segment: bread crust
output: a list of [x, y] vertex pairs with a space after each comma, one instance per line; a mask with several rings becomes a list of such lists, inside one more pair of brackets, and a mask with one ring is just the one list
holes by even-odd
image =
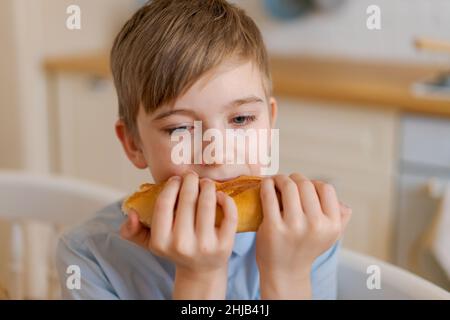
[[[245, 232], [256, 231], [261, 223], [263, 218], [260, 196], [260, 189], [262, 178], [257, 176], [239, 176], [237, 178], [223, 182], [215, 182], [217, 191], [221, 191], [229, 195], [234, 200], [238, 210], [238, 221], [237, 232]], [[159, 194], [162, 190], [166, 182], [156, 184], [145, 183], [140, 186], [139, 190], [134, 193], [124, 200], [122, 204], [122, 212], [127, 215], [132, 210], [136, 211], [141, 222], [146, 226], [151, 227], [154, 205]], [[215, 225], [220, 226], [223, 216], [222, 208], [218, 205], [216, 207], [216, 220]]]

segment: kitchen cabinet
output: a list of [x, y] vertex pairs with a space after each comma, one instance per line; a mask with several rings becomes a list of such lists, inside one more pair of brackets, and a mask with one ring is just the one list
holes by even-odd
[[116, 138], [114, 126], [117, 119], [118, 110], [115, 89], [111, 81], [89, 76], [73, 74], [68, 75], [62, 74], [53, 80], [56, 86], [55, 92], [56, 102], [52, 107], [56, 120], [57, 125], [52, 135], [57, 137], [53, 151], [56, 162], [54, 170], [59, 173], [65, 175], [93, 181], [116, 188], [125, 192], [129, 192], [135, 189], [143, 182], [153, 182], [149, 170], [142, 170], [135, 168], [127, 158], [118, 139]]
[[393, 226], [393, 197], [395, 185], [394, 175], [398, 120], [397, 112], [391, 110], [363, 109], [347, 106], [285, 98], [279, 100], [279, 117], [277, 123], [280, 129], [280, 171], [284, 173], [300, 172], [311, 178], [324, 180], [334, 185], [341, 200], [353, 209], [353, 215], [343, 242], [343, 246], [387, 260], [391, 259], [391, 249]]
[[403, 115], [400, 128], [401, 145], [399, 155], [399, 168], [397, 216], [395, 235], [396, 263], [450, 290], [450, 282], [432, 254], [430, 246], [425, 236], [438, 210], [441, 199], [439, 194], [435, 194], [434, 189], [438, 190], [450, 183], [450, 119], [445, 119], [434, 117], [425, 117], [417, 115]]

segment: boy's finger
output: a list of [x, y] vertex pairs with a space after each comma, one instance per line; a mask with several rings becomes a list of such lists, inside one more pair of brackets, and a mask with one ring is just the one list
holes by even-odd
[[323, 212], [330, 217], [330, 219], [337, 221], [340, 219], [340, 206], [336, 192], [333, 186], [328, 184], [321, 181], [313, 180], [311, 181], [315, 187], [320, 200], [321, 207]]
[[138, 215], [134, 210], [129, 211], [128, 222], [129, 231], [130, 231], [132, 235], [136, 234], [139, 230], [141, 226], [140, 223]]
[[341, 226], [342, 224], [341, 230], [342, 228], [342, 232], [344, 232], [352, 215], [352, 209], [344, 204], [340, 202]]
[[307, 177], [300, 173], [296, 172], [297, 173], [293, 173], [289, 175], [290, 178], [295, 181], [299, 181], [304, 180], [309, 181], [309, 179]]
[[237, 207], [234, 201], [231, 197], [227, 195], [223, 192], [220, 191], [216, 193], [217, 202], [221, 207], [224, 215], [223, 219], [219, 228], [219, 243], [227, 242], [228, 245], [232, 246], [234, 239], [235, 234], [237, 230], [238, 220], [238, 212]]
[[300, 197], [300, 201], [302, 206], [303, 211], [307, 217], [315, 219], [318, 218], [322, 210], [317, 192], [315, 187], [313, 183], [308, 179], [304, 176], [298, 173], [290, 174], [291, 179], [296, 183]]
[[120, 229], [120, 233], [121, 237], [128, 240], [131, 236], [130, 230], [129, 229], [130, 219], [128, 216], [126, 220], [121, 226]]
[[197, 213], [195, 222], [196, 226], [196, 232], [199, 237], [210, 237], [214, 236], [215, 227], [216, 207], [216, 190], [215, 183], [211, 180], [207, 179], [203, 179], [200, 183], [200, 193], [198, 199]]
[[176, 208], [174, 228], [174, 234], [178, 237], [190, 234], [190, 235], [194, 235], [194, 228], [196, 207], [199, 190], [199, 179], [197, 174], [193, 172], [188, 172], [183, 178], [179, 195], [178, 207]]
[[283, 217], [287, 222], [294, 221], [294, 219], [298, 219], [297, 220], [303, 216], [303, 214], [301, 206], [299, 193], [296, 185], [294, 181], [288, 177], [284, 175], [278, 175], [274, 177], [275, 183], [276, 188], [280, 191], [281, 195], [282, 204], [283, 210]]
[[280, 207], [277, 196], [273, 179], [271, 178], [264, 178], [261, 183], [260, 195], [263, 214], [263, 221], [269, 221], [269, 223], [280, 223], [281, 221]]
[[138, 228], [136, 223], [137, 215], [134, 210], [131, 209], [128, 213], [126, 220], [121, 226], [120, 232], [121, 236], [127, 239], [132, 238], [137, 232], [137, 228]]
[[152, 236], [153, 240], [164, 242], [168, 241], [171, 235], [174, 217], [174, 212], [177, 198], [181, 183], [181, 177], [174, 176], [168, 180], [164, 187], [160, 193], [155, 203], [154, 212], [152, 219], [152, 230], [153, 228]]
[[139, 220], [137, 213], [131, 211], [128, 215], [127, 221], [123, 223], [120, 230], [120, 234], [123, 238], [127, 240], [135, 243], [141, 246], [146, 247], [150, 236], [150, 230], [142, 224]]

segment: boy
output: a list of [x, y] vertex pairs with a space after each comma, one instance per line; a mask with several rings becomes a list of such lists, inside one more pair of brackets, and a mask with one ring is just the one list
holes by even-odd
[[[111, 65], [119, 102], [119, 119], [116, 124], [116, 133], [129, 159], [139, 169], [149, 168], [156, 183], [169, 180], [156, 201], [151, 230], [141, 225], [135, 212], [124, 218], [120, 209], [121, 201], [104, 208], [91, 220], [65, 234], [58, 245], [58, 265], [64, 298], [88, 299], [336, 299], [336, 275], [338, 242], [352, 211], [339, 203], [334, 188], [322, 182], [312, 181], [297, 173], [263, 178], [261, 186], [261, 202], [264, 218], [257, 232], [236, 233], [237, 209], [233, 199], [223, 193], [216, 192], [213, 180], [223, 181], [242, 175], [260, 175], [261, 164], [175, 164], [171, 159], [172, 133], [192, 131], [194, 121], [201, 121], [204, 129], [270, 129], [274, 127], [278, 106], [271, 94], [271, 83], [267, 54], [260, 32], [252, 20], [241, 10], [223, 0], [155, 0], [140, 9], [125, 25], [115, 40], [111, 54]], [[81, 273], [80, 289], [68, 289], [66, 269], [71, 265], [79, 266]], [[222, 207], [224, 218], [218, 227], [214, 226], [216, 203]], [[276, 189], [281, 195], [281, 204], [277, 200]]]

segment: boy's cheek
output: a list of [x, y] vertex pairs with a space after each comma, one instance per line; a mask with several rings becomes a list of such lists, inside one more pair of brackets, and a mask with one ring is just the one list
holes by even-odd
[[169, 160], [158, 161], [154, 163], [156, 165], [152, 166], [150, 163], [150, 171], [156, 183], [162, 182], [167, 180], [173, 176], [184, 176], [185, 174], [194, 169], [189, 165], [177, 165], [172, 163], [169, 158]]

